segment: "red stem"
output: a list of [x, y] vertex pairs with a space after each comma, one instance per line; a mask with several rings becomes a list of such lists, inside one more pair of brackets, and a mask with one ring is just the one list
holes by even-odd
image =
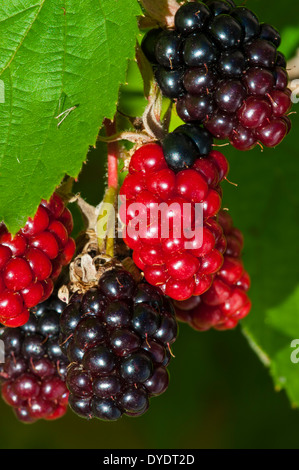
[[[112, 142], [108, 144], [108, 188], [112, 188], [117, 189], [118, 185], [118, 167], [119, 149], [118, 142]], [[107, 137], [111, 136], [116, 134], [116, 126], [115, 121], [111, 121], [107, 119], [104, 122]]]

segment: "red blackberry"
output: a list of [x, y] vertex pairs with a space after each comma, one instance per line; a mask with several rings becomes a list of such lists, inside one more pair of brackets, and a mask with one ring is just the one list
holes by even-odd
[[149, 404], [149, 398], [162, 394], [167, 388], [169, 379], [166, 367], [170, 358], [170, 346], [176, 339], [177, 327], [173, 308], [170, 303], [162, 294], [159, 289], [145, 283], [137, 284], [128, 272], [120, 268], [114, 268], [104, 273], [100, 280], [98, 286], [88, 291], [83, 295], [73, 297], [61, 316], [61, 341], [72, 365], [67, 371], [67, 383], [70, 393], [69, 403], [74, 412], [87, 419], [94, 418], [111, 421], [119, 419], [124, 414], [131, 416], [139, 416], [147, 411]]
[[7, 328], [0, 328], [0, 336], [5, 346], [5, 363], [0, 365], [1, 390], [4, 401], [13, 408], [18, 419], [26, 423], [31, 423], [41, 419], [51, 420], [56, 419], [64, 415], [67, 409], [68, 397], [68, 392], [65, 381], [68, 362], [67, 357], [63, 354], [59, 345], [59, 335], [60, 329], [59, 325], [60, 315], [65, 305], [56, 298], [52, 297], [31, 311], [28, 322], [23, 326], [15, 329]]
[[24, 228], [19, 231], [14, 237], [9, 233], [4, 224], [0, 225], [0, 323], [10, 327], [18, 327], [26, 323], [29, 318], [29, 309], [48, 298], [53, 290], [53, 283], [58, 277], [63, 266], [68, 264], [74, 255], [75, 243], [69, 236], [73, 228], [73, 222], [71, 213], [65, 206], [61, 198], [55, 193], [48, 202], [43, 200], [40, 205], [34, 218], [28, 220]]
[[180, 7], [175, 16], [175, 27], [174, 31], [151, 30], [143, 40], [143, 51], [153, 64], [157, 81], [164, 95], [176, 101], [177, 113], [183, 121], [197, 125], [202, 124], [217, 139], [229, 139], [232, 145], [241, 150], [249, 150], [259, 143], [272, 148], [281, 142], [290, 129], [284, 120], [291, 107], [285, 58], [277, 49], [281, 42], [278, 30], [265, 23], [260, 24], [255, 14], [247, 8], [235, 6], [233, 2], [221, 0], [210, 0], [203, 2], [194, 2], [186, 3]]
[[218, 217], [218, 222], [222, 227], [224, 232], [227, 245], [225, 251], [223, 265], [216, 275], [209, 290], [202, 295], [193, 298], [183, 302], [175, 302], [176, 314], [178, 319], [182, 321], [187, 322], [196, 330], [203, 331], [213, 328], [220, 330], [227, 330], [236, 327], [239, 321], [250, 313], [251, 303], [246, 293], [250, 286], [250, 279], [248, 274], [244, 269], [241, 259], [241, 254], [243, 246], [243, 237], [241, 232], [237, 229], [233, 227], [232, 219], [227, 212], [221, 211]]
[[[228, 164], [224, 156], [219, 151], [211, 151], [206, 158], [188, 159], [190, 167], [175, 173], [168, 167], [167, 162], [173, 169], [180, 169], [182, 161], [187, 161], [188, 155], [181, 139], [179, 148], [175, 146], [177, 135], [193, 141], [185, 133], [175, 132], [169, 135], [173, 140], [173, 146], [169, 146], [169, 138], [163, 148], [157, 144], [147, 144], [138, 149], [131, 158], [128, 174], [119, 193], [126, 200], [126, 204], [120, 207], [120, 218], [127, 225], [124, 240], [133, 251], [133, 261], [144, 272], [145, 278], [150, 284], [161, 287], [164, 293], [176, 300], [184, 300], [192, 296], [201, 294], [210, 287], [213, 275], [219, 270], [223, 262], [222, 250], [223, 236], [222, 229], [214, 219], [220, 208], [222, 192], [219, 183], [227, 176]], [[202, 203], [203, 217], [195, 211], [197, 203]], [[181, 126], [192, 131], [192, 126]], [[166, 150], [167, 163], [162, 149]]]

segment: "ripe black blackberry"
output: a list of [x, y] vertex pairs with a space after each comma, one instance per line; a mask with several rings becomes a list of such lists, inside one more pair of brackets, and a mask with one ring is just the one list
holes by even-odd
[[59, 418], [66, 413], [69, 393], [65, 384], [66, 372], [68, 364], [67, 357], [63, 354], [59, 345], [59, 335], [60, 329], [59, 322], [61, 313], [65, 305], [53, 296], [51, 298], [38, 306], [31, 310], [29, 321], [24, 326], [12, 329], [7, 327], [0, 328], [0, 338], [4, 341], [5, 351], [5, 363], [0, 365], [0, 376], [2, 397], [7, 404], [13, 407], [16, 417], [24, 423], [31, 423], [41, 419], [51, 420]]
[[178, 127], [172, 133], [168, 133], [165, 137], [162, 144], [165, 159], [167, 164], [173, 171], [177, 172], [192, 167], [197, 159], [203, 157], [208, 157], [208, 156], [212, 150], [213, 139], [210, 133], [201, 127], [189, 123]]
[[157, 81], [164, 95], [176, 101], [178, 115], [187, 123], [203, 124], [214, 137], [220, 139], [229, 139], [232, 145], [241, 150], [249, 150], [259, 142], [268, 147], [273, 147], [279, 144], [290, 130], [290, 122], [287, 115], [291, 107], [291, 103], [285, 59], [282, 53], [277, 51], [281, 41], [278, 31], [270, 25], [265, 23], [260, 24], [256, 15], [246, 7], [235, 7], [234, 2], [222, 0], [208, 0], [204, 2], [194, 2], [186, 3], [180, 7], [175, 16], [175, 29], [171, 31], [151, 30], [144, 38], [142, 45], [143, 51], [154, 66]]
[[67, 385], [70, 392], [69, 403], [74, 412], [80, 416], [89, 419], [94, 417], [103, 420], [117, 420], [124, 414], [131, 416], [139, 416], [147, 411], [150, 397], [160, 395], [167, 389], [169, 377], [166, 367], [170, 359], [170, 345], [176, 340], [177, 326], [172, 306], [159, 289], [144, 283], [138, 285], [127, 271], [115, 267], [103, 274], [97, 287], [91, 289], [81, 296], [75, 294], [61, 316], [61, 343], [72, 365], [67, 371]]

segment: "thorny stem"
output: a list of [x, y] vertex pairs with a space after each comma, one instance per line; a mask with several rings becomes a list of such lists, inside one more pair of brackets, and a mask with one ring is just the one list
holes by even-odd
[[[109, 142], [108, 145], [108, 188], [112, 188], [117, 189], [118, 185], [118, 170], [119, 148], [117, 142]], [[116, 126], [115, 121], [111, 121], [106, 119], [104, 123], [105, 128], [107, 137], [109, 137], [116, 134]]]

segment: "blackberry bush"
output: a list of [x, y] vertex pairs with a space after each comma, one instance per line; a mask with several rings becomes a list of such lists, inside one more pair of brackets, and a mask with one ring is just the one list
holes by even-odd
[[65, 305], [53, 296], [30, 312], [29, 321], [24, 326], [12, 329], [6, 327], [0, 328], [0, 338], [4, 341], [5, 349], [5, 363], [0, 365], [0, 374], [2, 398], [9, 406], [13, 407], [16, 417], [24, 423], [32, 423], [40, 419], [53, 420], [61, 417], [66, 413], [68, 401], [68, 392], [65, 382], [68, 361], [66, 356], [62, 353], [59, 343], [59, 325], [60, 315]]
[[213, 282], [209, 290], [202, 295], [193, 298], [184, 302], [175, 302], [177, 319], [188, 323], [195, 329], [201, 331], [205, 331], [212, 328], [219, 330], [226, 330], [235, 328], [240, 320], [249, 314], [251, 307], [251, 303], [248, 297], [247, 292], [250, 286], [250, 278], [248, 274], [244, 269], [241, 258], [241, 254], [243, 246], [243, 237], [241, 231], [234, 227], [229, 213], [221, 211], [218, 217], [218, 221], [222, 228], [226, 239], [226, 247], [224, 255], [224, 262], [221, 268], [214, 278]]
[[153, 64], [157, 81], [164, 95], [176, 101], [177, 113], [183, 121], [201, 124], [217, 139], [229, 139], [232, 145], [240, 150], [249, 150], [259, 142], [268, 147], [274, 147], [279, 144], [290, 130], [291, 125], [288, 115], [291, 105], [285, 57], [277, 50], [281, 41], [279, 33], [273, 26], [260, 22], [252, 11], [244, 7], [237, 7], [230, 1], [209, 0], [205, 2], [196, 2], [186, 3], [180, 7], [175, 16], [175, 29], [163, 31], [159, 29], [150, 31], [144, 38], [142, 48], [147, 57]]
[[[200, 295], [210, 287], [213, 275], [219, 270], [223, 262], [222, 250], [223, 244], [223, 235], [221, 227], [214, 219], [220, 208], [222, 193], [219, 183], [225, 178], [228, 172], [228, 164], [224, 156], [219, 151], [210, 151], [210, 147], [205, 146], [206, 157], [198, 158], [200, 154], [193, 140], [185, 133], [186, 129], [193, 131], [193, 126], [187, 125], [168, 135], [163, 142], [163, 147], [155, 143], [144, 145], [137, 150], [131, 158], [128, 175], [125, 179], [120, 192], [121, 196], [125, 199], [126, 205], [121, 206], [120, 217], [126, 225], [125, 242], [133, 251], [133, 261], [144, 273], [145, 279], [151, 284], [160, 287], [166, 295], [177, 300], [184, 300], [194, 295]], [[135, 228], [136, 204], [142, 204], [141, 216], [144, 222], [143, 226], [139, 225], [138, 234]], [[202, 203], [203, 213], [203, 228], [195, 211], [195, 203]], [[196, 229], [202, 230], [203, 238], [202, 243], [194, 233], [188, 233], [188, 226], [192, 232]], [[163, 213], [159, 212], [156, 217], [152, 217], [152, 209], [162, 204]]]
[[177, 326], [172, 305], [162, 294], [159, 289], [144, 283], [137, 284], [128, 272], [120, 268], [114, 268], [105, 272], [100, 279], [98, 286], [90, 289], [84, 295], [74, 294], [61, 316], [61, 342], [63, 351], [68, 355], [71, 365], [67, 373], [67, 385], [70, 392], [69, 403], [72, 410], [80, 416], [88, 419], [93, 418], [110, 421], [119, 419], [123, 414], [130, 416], [139, 416], [147, 411], [150, 398], [162, 394], [167, 389], [169, 377], [166, 367], [171, 357], [170, 345], [175, 341], [177, 334]]
[[58, 277], [63, 266], [70, 262], [75, 252], [75, 241], [69, 236], [73, 228], [73, 222], [71, 213], [65, 206], [60, 196], [54, 193], [49, 202], [43, 200], [40, 205], [34, 218], [28, 220], [24, 228], [19, 231], [14, 237], [10, 234], [4, 224], [0, 224], [0, 323], [10, 327], [19, 327], [27, 322], [30, 314], [29, 309], [46, 300], [51, 294], [53, 290], [53, 283]]

